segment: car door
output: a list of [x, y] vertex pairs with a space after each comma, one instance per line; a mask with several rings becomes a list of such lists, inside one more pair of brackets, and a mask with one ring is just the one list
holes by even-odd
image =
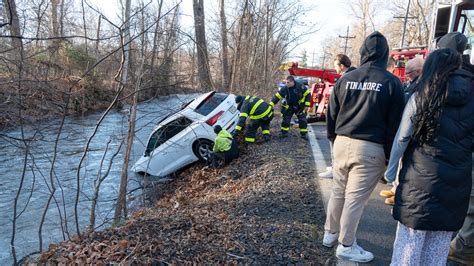
[[232, 131], [235, 127], [237, 123], [240, 112], [237, 109], [237, 107], [235, 103], [235, 96], [231, 95], [230, 95], [215, 109], [219, 110], [223, 110], [224, 112], [222, 116], [218, 120], [217, 124], [221, 125], [223, 128], [229, 131]]
[[145, 156], [150, 156], [149, 165], [146, 167], [150, 169], [150, 172], [161, 176], [169, 174], [177, 170], [195, 160], [192, 151], [191, 144], [189, 144], [189, 138], [186, 137], [189, 131], [188, 126], [192, 124], [192, 120], [184, 116], [181, 116], [165, 124], [154, 132], [149, 139], [145, 153]]

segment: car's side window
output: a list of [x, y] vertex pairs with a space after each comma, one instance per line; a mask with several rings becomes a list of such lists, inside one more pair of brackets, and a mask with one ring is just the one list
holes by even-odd
[[190, 125], [192, 122], [191, 120], [183, 116], [176, 119], [161, 127], [153, 133], [148, 142], [147, 147], [145, 151], [145, 156], [149, 156], [152, 151], [176, 135]]

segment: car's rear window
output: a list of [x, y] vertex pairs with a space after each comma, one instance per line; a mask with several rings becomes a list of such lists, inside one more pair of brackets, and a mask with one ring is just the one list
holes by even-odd
[[220, 104], [226, 99], [228, 95], [223, 93], [215, 93], [213, 94], [212, 94], [204, 100], [204, 101], [200, 103], [194, 111], [202, 115], [206, 116], [210, 113]]

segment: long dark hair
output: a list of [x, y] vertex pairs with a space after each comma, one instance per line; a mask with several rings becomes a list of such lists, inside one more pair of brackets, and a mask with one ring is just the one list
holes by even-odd
[[416, 103], [416, 113], [413, 119], [414, 125], [413, 139], [421, 144], [432, 142], [438, 134], [439, 124], [439, 119], [446, 101], [447, 91], [447, 82], [451, 73], [459, 68], [461, 64], [461, 57], [459, 53], [452, 49], [446, 48], [433, 51], [428, 57], [424, 64], [421, 76], [416, 88], [415, 105]]

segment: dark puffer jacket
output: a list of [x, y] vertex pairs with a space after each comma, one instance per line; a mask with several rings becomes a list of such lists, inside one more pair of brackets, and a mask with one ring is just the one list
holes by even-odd
[[464, 70], [458, 70], [451, 76], [447, 86], [447, 101], [440, 118], [439, 134], [433, 143], [420, 145], [412, 140], [404, 154], [402, 166], [399, 176], [400, 183], [396, 191], [393, 217], [408, 227], [419, 230], [440, 231], [455, 231], [461, 228], [467, 212], [471, 189], [472, 169], [471, 146], [474, 127], [474, 98], [471, 80], [471, 74]]

